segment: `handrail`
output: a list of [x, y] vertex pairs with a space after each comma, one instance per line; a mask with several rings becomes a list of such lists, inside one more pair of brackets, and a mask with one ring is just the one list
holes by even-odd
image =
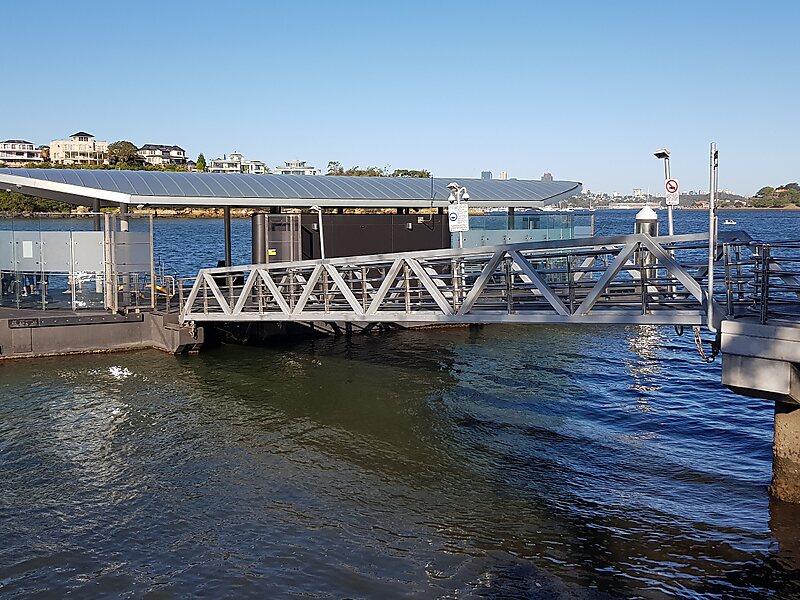
[[751, 238], [742, 232], [727, 232], [721, 235], [713, 269], [726, 269], [726, 276], [718, 279], [711, 299], [701, 284], [708, 276], [708, 264], [701, 261], [708, 237], [704, 234], [688, 234], [653, 238], [644, 234], [585, 239], [359, 256], [332, 259], [201, 269], [185, 295], [186, 280], [179, 282], [181, 320], [400, 322], [559, 322], [638, 323], [704, 325], [711, 305], [714, 322], [707, 324], [716, 328], [722, 319], [744, 314], [754, 303], [746, 292], [741, 254], [751, 247]]

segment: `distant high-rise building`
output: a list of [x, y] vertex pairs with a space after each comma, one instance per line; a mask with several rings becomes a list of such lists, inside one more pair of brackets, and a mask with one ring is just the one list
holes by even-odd
[[481, 179], [484, 180], [491, 180], [492, 178], [492, 172], [490, 171], [482, 171], [481, 174]]
[[551, 182], [554, 180], [552, 174], [548, 172], [546, 172], [541, 176], [541, 181], [547, 182]]
[[500, 180], [508, 180], [508, 175], [507, 171], [500, 171], [498, 178]]

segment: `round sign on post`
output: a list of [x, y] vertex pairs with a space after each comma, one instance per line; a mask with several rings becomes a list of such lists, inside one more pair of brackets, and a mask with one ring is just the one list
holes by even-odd
[[666, 198], [666, 202], [665, 202], [667, 206], [679, 206], [679, 185], [677, 180], [673, 179], [667, 179], [665, 182]]
[[462, 232], [469, 231], [469, 217], [468, 206], [466, 202], [452, 203], [448, 208], [448, 214], [449, 230], [452, 232]]

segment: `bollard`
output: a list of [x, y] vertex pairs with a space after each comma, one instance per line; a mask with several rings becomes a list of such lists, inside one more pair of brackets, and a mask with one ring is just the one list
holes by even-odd
[[647, 234], [653, 237], [658, 236], [658, 215], [651, 207], [644, 207], [636, 214], [635, 221], [634, 233], [639, 234]]

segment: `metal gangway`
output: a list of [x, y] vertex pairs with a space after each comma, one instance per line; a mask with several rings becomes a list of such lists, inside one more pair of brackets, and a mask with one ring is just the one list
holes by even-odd
[[746, 314], [757, 314], [758, 284], [753, 261], [759, 250], [745, 232], [727, 232], [719, 234], [714, 259], [715, 283], [710, 297], [707, 289], [709, 244], [707, 233], [654, 237], [644, 234], [481, 247], [410, 252], [202, 269], [196, 277], [179, 285], [181, 321], [187, 323], [217, 321], [323, 323], [368, 326], [386, 322], [402, 326], [489, 323], [705, 325], [715, 331], [722, 320]]

